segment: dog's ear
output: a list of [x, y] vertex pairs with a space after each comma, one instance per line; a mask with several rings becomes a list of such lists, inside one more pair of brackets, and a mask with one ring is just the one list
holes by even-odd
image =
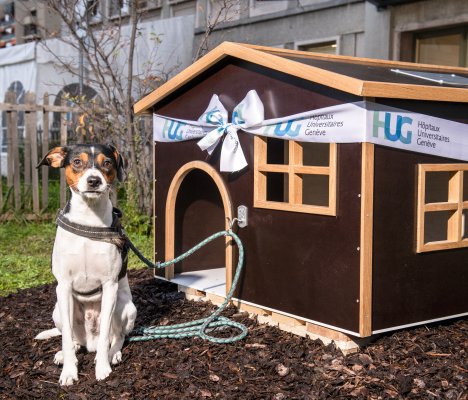
[[117, 171], [117, 179], [121, 182], [123, 182], [126, 178], [126, 170], [127, 164], [125, 159], [120, 153], [113, 145], [109, 145], [114, 155], [116, 161]]
[[68, 147], [56, 147], [51, 149], [39, 163], [36, 168], [38, 168], [43, 165], [50, 166], [54, 168], [60, 168], [64, 166], [64, 162], [68, 151]]

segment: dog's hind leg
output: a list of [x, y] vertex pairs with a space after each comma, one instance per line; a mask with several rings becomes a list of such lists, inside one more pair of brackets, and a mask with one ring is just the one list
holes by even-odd
[[56, 327], [51, 329], [40, 332], [34, 339], [37, 340], [46, 340], [61, 335], [61, 330], [62, 324], [61, 324], [59, 312], [57, 304], [56, 303], [54, 308], [53, 315], [53, 319]]
[[111, 347], [109, 351], [109, 360], [114, 366], [122, 361], [122, 355], [121, 350], [125, 340], [125, 336], [121, 334], [119, 335], [115, 335], [111, 343]]
[[133, 329], [137, 313], [136, 308], [132, 301], [132, 298], [128, 283], [127, 276], [119, 282], [119, 291], [116, 306], [113, 317], [112, 326], [112, 334], [111, 347], [109, 351], [109, 361], [114, 365], [119, 363], [122, 359], [121, 350], [125, 340], [125, 336], [130, 333]]

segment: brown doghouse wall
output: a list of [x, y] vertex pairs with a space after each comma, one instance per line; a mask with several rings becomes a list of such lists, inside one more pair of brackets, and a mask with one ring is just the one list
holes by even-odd
[[[468, 298], [467, 294], [468, 270], [467, 266], [468, 248], [437, 251], [417, 254], [415, 249], [416, 231], [417, 164], [457, 163], [457, 160], [431, 156], [384, 147], [376, 145], [375, 153], [374, 221], [373, 304], [372, 330], [374, 331], [465, 313], [468, 308]], [[386, 100], [380, 102], [395, 107], [464, 123], [468, 123], [466, 104], [416, 101]]]
[[[337, 188], [338, 208], [336, 217], [253, 208], [253, 135], [239, 133], [240, 141], [249, 164], [247, 169], [235, 174], [222, 174], [235, 210], [240, 203], [249, 207], [249, 226], [238, 231], [245, 247], [246, 265], [238, 292], [240, 298], [254, 303], [355, 332], [359, 331], [359, 268], [361, 157], [361, 144], [344, 144], [338, 146], [338, 183]], [[265, 106], [265, 118], [283, 116], [342, 103], [356, 101], [360, 98], [238, 60], [228, 59], [214, 69], [209, 70], [164, 100], [154, 112], [169, 116], [195, 120], [203, 113], [212, 95], [217, 93], [229, 112], [241, 101], [249, 90], [256, 89]], [[205, 160], [217, 168], [219, 151], [210, 158], [198, 148], [195, 141], [175, 143], [157, 143], [155, 147], [156, 235], [156, 259], [164, 259], [164, 218], [166, 197], [170, 183], [179, 168], [192, 160]], [[197, 238], [197, 226], [184, 226], [184, 233]], [[204, 256], [209, 266], [210, 251], [206, 251]], [[202, 263], [200, 255], [200, 269], [204, 269]], [[199, 241], [204, 238], [200, 232]], [[189, 234], [185, 229], [193, 229]]]

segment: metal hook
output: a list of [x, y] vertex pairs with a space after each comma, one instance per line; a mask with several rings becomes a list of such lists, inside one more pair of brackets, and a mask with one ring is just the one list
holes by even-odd
[[238, 218], [233, 218], [232, 220], [228, 217], [225, 218], [228, 220], [229, 228], [232, 230], [233, 227], [235, 222], [238, 221]]

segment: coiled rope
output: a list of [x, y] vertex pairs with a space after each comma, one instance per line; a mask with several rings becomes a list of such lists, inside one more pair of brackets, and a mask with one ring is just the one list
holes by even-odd
[[[198, 337], [215, 343], [222, 344], [232, 343], [241, 340], [247, 336], [248, 331], [245, 325], [231, 320], [220, 315], [231, 299], [239, 279], [243, 264], [244, 254], [244, 250], [240, 239], [231, 229], [218, 232], [210, 236], [186, 252], [172, 260], [165, 262], [158, 262], [155, 264], [145, 258], [127, 237], [127, 242], [129, 246], [140, 259], [150, 268], [165, 268], [186, 258], [210, 242], [220, 237], [231, 236], [238, 247], [239, 255], [236, 270], [231, 287], [224, 301], [209, 317], [200, 319], [193, 321], [167, 326], [154, 326], [137, 328], [131, 332], [127, 340], [133, 342], [167, 338], [173, 338], [177, 339], [191, 337]], [[224, 328], [237, 328], [241, 333], [225, 338], [219, 338], [209, 334], [216, 329]]]

